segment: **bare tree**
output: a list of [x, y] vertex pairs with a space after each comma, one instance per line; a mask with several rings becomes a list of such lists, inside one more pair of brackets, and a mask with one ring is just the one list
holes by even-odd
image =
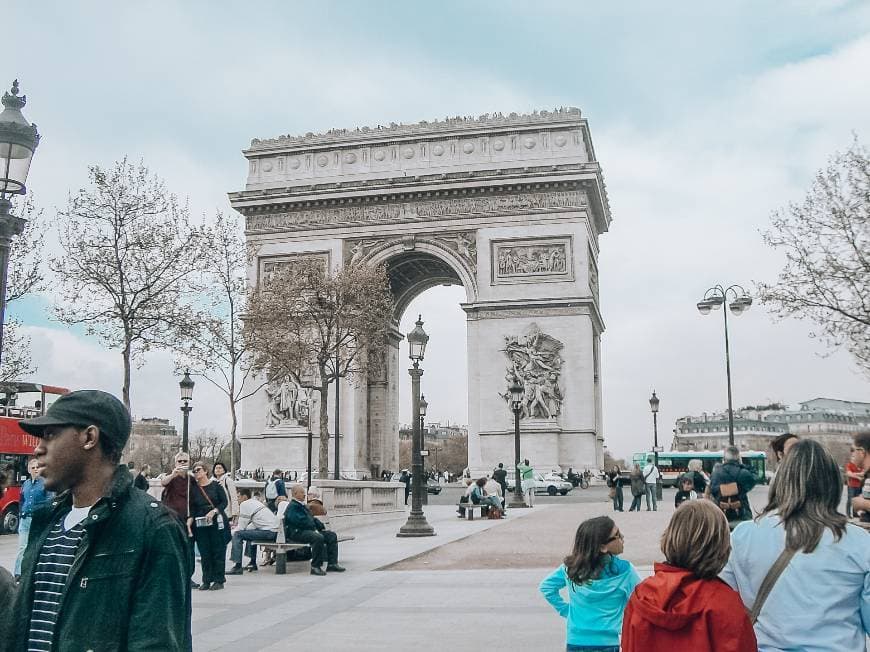
[[329, 441], [327, 399], [330, 385], [340, 377], [364, 378], [373, 367], [383, 364], [382, 354], [393, 312], [393, 303], [385, 267], [348, 266], [330, 275], [322, 259], [314, 257], [301, 257], [291, 264], [282, 265], [263, 279], [250, 297], [244, 333], [254, 356], [254, 367], [272, 376], [290, 375], [299, 385], [310, 386], [319, 394], [319, 472], [321, 477], [328, 477], [328, 447]]
[[867, 149], [855, 141], [848, 151], [832, 156], [827, 168], [820, 170], [803, 202], [791, 204], [773, 214], [771, 226], [763, 235], [766, 244], [785, 253], [786, 263], [775, 284], [758, 283], [760, 298], [772, 307], [778, 317], [795, 317], [812, 321], [819, 327], [811, 336], [819, 337], [832, 346], [846, 346], [866, 372], [870, 372], [870, 160]]
[[192, 463], [199, 461], [212, 466], [218, 458], [222, 449], [226, 443], [226, 438], [216, 433], [212, 430], [200, 430], [191, 437], [189, 444], [189, 449]]
[[[7, 305], [27, 295], [45, 289], [45, 262], [43, 258], [43, 249], [46, 226], [43, 216], [45, 212], [36, 206], [33, 194], [24, 197], [14, 213], [26, 220], [23, 232], [12, 237], [6, 291], [6, 299]], [[7, 318], [4, 325], [3, 338], [3, 355], [0, 364], [0, 382], [16, 381], [36, 373], [37, 369], [32, 362], [30, 337], [22, 332], [23, 324], [19, 319]]]
[[51, 267], [58, 275], [60, 283], [58, 302], [55, 308], [58, 319], [66, 324], [85, 324], [88, 333], [98, 335], [107, 346], [121, 351], [123, 362], [122, 400], [129, 409], [131, 363], [153, 347], [170, 348], [193, 332], [195, 314], [190, 305], [198, 288], [198, 275], [205, 253], [203, 229], [191, 225], [187, 206], [179, 204], [177, 197], [167, 191], [163, 182], [142, 164], [135, 166], [125, 159], [106, 169], [96, 166], [89, 167], [90, 186], [69, 198], [66, 210], [59, 213], [59, 240], [64, 254], [51, 260]]
[[202, 297], [207, 304], [197, 319], [198, 325], [189, 338], [179, 343], [179, 353], [175, 365], [180, 369], [189, 368], [191, 372], [207, 380], [226, 396], [231, 420], [229, 452], [231, 472], [237, 470], [236, 445], [238, 421], [237, 406], [239, 402], [259, 391], [266, 382], [253, 382], [251, 365], [246, 342], [242, 335], [242, 315], [245, 309], [246, 291], [246, 251], [242, 226], [238, 219], [218, 212], [214, 223], [208, 230], [206, 236], [207, 245], [203, 265], [206, 287]]

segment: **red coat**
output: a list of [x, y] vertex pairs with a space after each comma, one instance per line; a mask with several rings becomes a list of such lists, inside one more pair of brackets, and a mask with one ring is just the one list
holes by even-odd
[[753, 629], [740, 596], [724, 582], [718, 579], [701, 580], [685, 569], [656, 563], [655, 574], [638, 585], [630, 598], [624, 615], [621, 645], [623, 652], [650, 652], [664, 650], [675, 652], [757, 652], [757, 644]]

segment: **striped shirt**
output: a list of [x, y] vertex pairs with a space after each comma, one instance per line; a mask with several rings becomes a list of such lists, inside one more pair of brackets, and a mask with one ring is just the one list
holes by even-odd
[[29, 634], [28, 652], [36, 652], [51, 651], [54, 633], [59, 613], [60, 603], [68, 576], [84, 532], [84, 526], [79, 522], [68, 530], [64, 530], [62, 517], [53, 526], [40, 551], [34, 576], [34, 595]]

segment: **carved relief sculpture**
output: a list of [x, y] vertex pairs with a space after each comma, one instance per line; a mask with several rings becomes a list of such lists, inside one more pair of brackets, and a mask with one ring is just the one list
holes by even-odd
[[493, 242], [492, 258], [493, 262], [493, 282], [503, 282], [522, 281], [526, 279], [534, 281], [543, 280], [572, 280], [570, 237], [555, 239]]
[[273, 428], [283, 424], [287, 424], [295, 426], [300, 424], [300, 419], [303, 419], [303, 394], [299, 385], [288, 376], [281, 379], [273, 381], [266, 386], [265, 390], [267, 398], [266, 423], [268, 427]]
[[[563, 343], [544, 333], [533, 322], [521, 337], [506, 336], [504, 352], [510, 363], [506, 371], [506, 385], [509, 389], [515, 376], [524, 388], [522, 404], [521, 418], [557, 418], [561, 412], [563, 395], [560, 383], [561, 370], [563, 362], [560, 353]], [[501, 395], [510, 406], [511, 397], [509, 390]]]
[[446, 234], [442, 236], [432, 236], [432, 239], [442, 243], [452, 250], [456, 252], [462, 260], [466, 263], [472, 274], [476, 274], [477, 266], [476, 232], [472, 231], [466, 232], [454, 232]]

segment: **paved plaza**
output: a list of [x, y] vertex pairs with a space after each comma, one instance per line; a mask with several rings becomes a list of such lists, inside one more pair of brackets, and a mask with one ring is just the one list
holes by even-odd
[[[218, 650], [380, 650], [412, 646], [420, 650], [472, 650], [495, 644], [502, 650], [530, 651], [564, 649], [564, 623], [537, 593], [537, 585], [549, 569], [554, 568], [569, 549], [576, 526], [583, 519], [602, 514], [612, 515], [626, 538], [625, 557], [634, 563], [644, 577], [651, 572], [652, 563], [660, 558], [657, 541], [673, 510], [673, 491], [667, 490], [659, 512], [613, 513], [603, 487], [596, 487], [563, 502], [556, 498], [541, 502], [533, 509], [512, 511], [506, 520], [458, 520], [453, 505], [439, 504], [427, 506], [427, 516], [438, 536], [418, 539], [395, 538], [401, 519], [345, 531], [356, 536], [356, 541], [340, 544], [341, 563], [349, 569], [345, 574], [314, 578], [308, 574], [308, 563], [288, 563], [288, 575], [277, 576], [271, 567], [229, 579], [224, 592], [193, 592], [194, 651]], [[14, 557], [16, 537], [4, 536], [0, 538], [0, 565], [10, 568]], [[759, 488], [752, 493], [753, 504], [761, 505], [767, 488]]]

